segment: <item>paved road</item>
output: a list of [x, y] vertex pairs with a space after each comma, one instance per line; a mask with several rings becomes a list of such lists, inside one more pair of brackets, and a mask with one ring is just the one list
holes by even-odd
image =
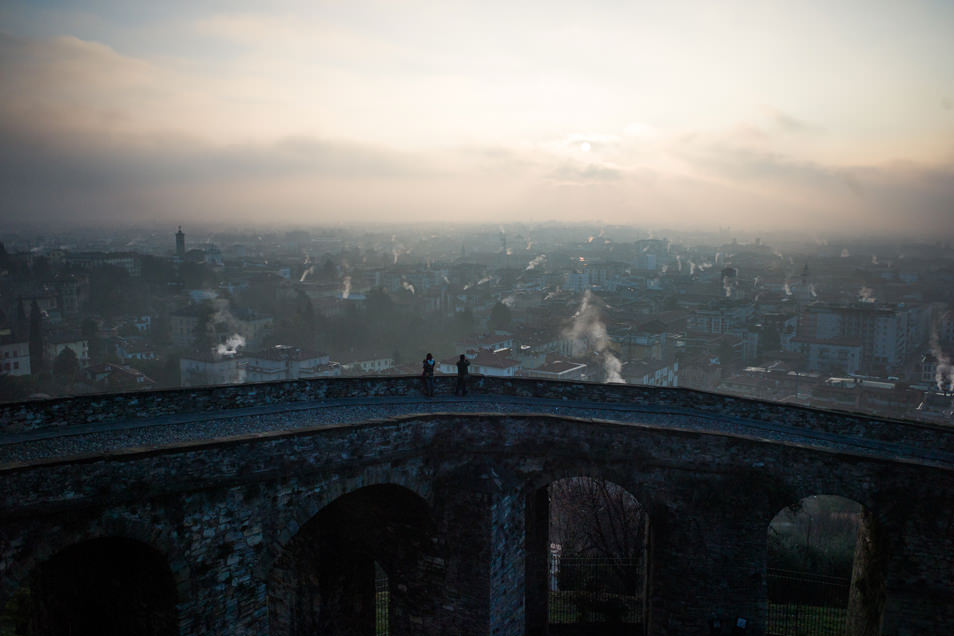
[[0, 468], [71, 457], [144, 448], [152, 448], [273, 431], [342, 426], [380, 419], [431, 413], [492, 413], [552, 415], [672, 429], [699, 431], [791, 444], [869, 457], [879, 457], [954, 470], [954, 454], [910, 445], [883, 442], [729, 417], [717, 413], [573, 401], [478, 394], [462, 398], [439, 396], [429, 399], [420, 396], [355, 398], [273, 405], [207, 413], [180, 414], [149, 419], [41, 430], [0, 436]]

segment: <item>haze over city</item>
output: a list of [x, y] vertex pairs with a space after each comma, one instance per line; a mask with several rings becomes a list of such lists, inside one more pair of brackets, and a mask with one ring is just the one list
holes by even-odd
[[0, 192], [4, 224], [189, 223], [321, 224], [351, 222], [599, 221], [625, 225], [796, 231], [809, 236], [839, 231], [949, 238], [954, 198], [954, 5], [944, 2], [641, 2], [626, 3], [384, 2], [244, 3], [197, 2], [131, 3], [6, 2], [0, 9]]

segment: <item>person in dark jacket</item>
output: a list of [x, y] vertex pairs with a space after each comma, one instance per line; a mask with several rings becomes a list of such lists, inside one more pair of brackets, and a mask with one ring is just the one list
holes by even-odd
[[431, 353], [427, 353], [426, 357], [423, 361], [423, 370], [422, 375], [424, 386], [424, 392], [426, 396], [433, 397], [434, 393], [434, 375], [435, 361]]
[[467, 396], [466, 380], [468, 375], [468, 368], [470, 363], [462, 353], [457, 363], [457, 379], [455, 391], [455, 395]]

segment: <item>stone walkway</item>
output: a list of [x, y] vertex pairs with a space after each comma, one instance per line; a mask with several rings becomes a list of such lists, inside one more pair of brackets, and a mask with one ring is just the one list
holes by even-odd
[[954, 470], [954, 454], [913, 446], [844, 436], [729, 417], [716, 413], [639, 408], [625, 405], [479, 394], [466, 397], [438, 396], [429, 400], [420, 396], [356, 398], [276, 405], [203, 413], [182, 414], [149, 419], [41, 430], [0, 436], [0, 469], [19, 465], [127, 450], [173, 446], [188, 442], [216, 440], [264, 432], [351, 425], [368, 421], [433, 413], [493, 413], [560, 416], [676, 430], [690, 430], [791, 444], [869, 457], [881, 457]]

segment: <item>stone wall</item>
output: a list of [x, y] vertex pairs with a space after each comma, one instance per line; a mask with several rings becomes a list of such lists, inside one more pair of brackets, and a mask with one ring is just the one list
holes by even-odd
[[[733, 419], [784, 425], [817, 432], [915, 446], [947, 453], [954, 452], [954, 431], [949, 427], [924, 423], [882, 419], [715, 394], [690, 389], [578, 382], [564, 382], [525, 378], [500, 378], [473, 376], [472, 389], [475, 393], [621, 405], [633, 410], [725, 420]], [[230, 410], [336, 399], [420, 395], [420, 379], [416, 376], [394, 377], [324, 378], [308, 380], [86, 396], [0, 405], [0, 432], [12, 433], [30, 430], [200, 413], [226, 413]], [[436, 376], [437, 393], [452, 393], [455, 376]]]
[[[767, 526], [779, 510], [813, 494], [841, 495], [865, 506], [880, 529], [887, 572], [884, 635], [954, 633], [954, 536], [949, 511], [954, 509], [954, 475], [950, 469], [852, 455], [722, 433], [675, 431], [661, 426], [614, 424], [543, 415], [497, 416], [476, 414], [413, 416], [361, 425], [308, 429], [191, 444], [185, 447], [130, 451], [0, 470], [0, 607], [35, 567], [66, 547], [96, 536], [128, 536], [157, 549], [166, 557], [177, 586], [180, 633], [237, 635], [293, 633], [270, 621], [285, 595], [268, 593], [299, 574], [278, 574], [289, 547], [330, 504], [367, 486], [387, 484], [400, 487], [428, 513], [429, 547], [401, 561], [439, 578], [438, 597], [408, 605], [391, 634], [522, 634], [545, 596], [526, 591], [525, 581], [540, 581], [526, 550], [542, 486], [571, 475], [606, 478], [628, 489], [648, 511], [652, 529], [650, 634], [701, 634], [710, 615], [743, 616], [752, 621], [748, 634], [760, 635], [765, 619], [765, 551]], [[718, 399], [723, 406], [757, 410], [760, 405], [689, 392], [578, 385], [607, 400], [692, 399], [699, 405]], [[483, 381], [478, 389], [567, 396], [577, 386], [531, 381]], [[391, 584], [412, 585], [425, 579], [391, 571]], [[365, 387], [397, 391], [408, 382], [400, 378]], [[296, 382], [266, 386], [273, 398]]]

